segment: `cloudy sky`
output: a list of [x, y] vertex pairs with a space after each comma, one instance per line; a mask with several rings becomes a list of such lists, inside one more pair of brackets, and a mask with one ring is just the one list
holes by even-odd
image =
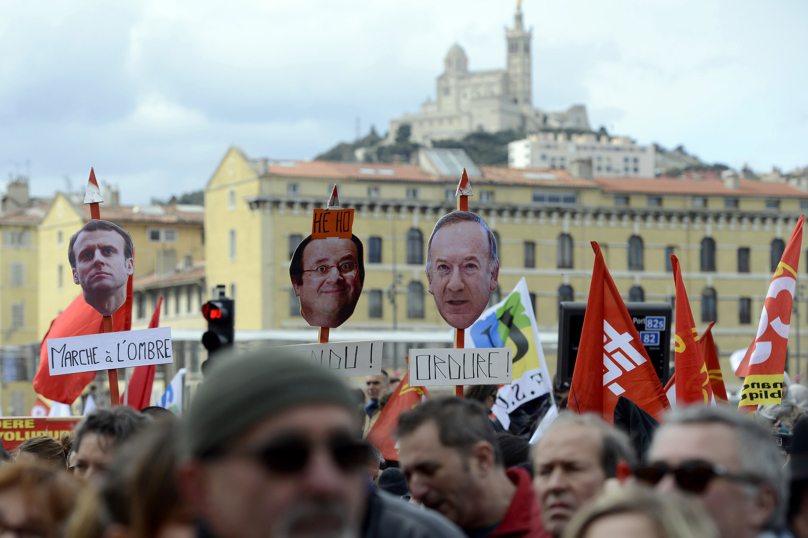
[[[427, 96], [433, 96], [445, 53], [455, 41], [465, 47], [471, 70], [503, 68], [505, 63], [504, 27], [513, 23], [514, 0], [233, 0], [229, 2], [162, 0], [121, 2], [81, 0], [67, 2], [0, 0], [0, 179], [30, 170], [33, 193], [44, 196], [66, 188], [82, 189], [92, 165], [101, 179], [120, 186], [123, 203], [139, 203], [202, 188], [228, 147], [234, 143], [254, 157], [306, 159], [355, 136], [357, 117], [364, 134], [372, 123], [383, 134], [391, 118], [417, 110]], [[551, 111], [579, 103], [587, 104], [591, 125], [634, 137], [641, 143], [681, 144], [704, 160], [768, 171], [773, 164], [788, 170], [808, 164], [808, 3], [803, 0], [602, 0], [522, 1], [526, 25], [533, 27], [533, 103]]]

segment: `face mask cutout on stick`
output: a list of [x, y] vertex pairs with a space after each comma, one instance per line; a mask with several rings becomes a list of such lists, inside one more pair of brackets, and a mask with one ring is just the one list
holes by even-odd
[[92, 220], [71, 237], [68, 249], [68, 256], [72, 271], [74, 283], [81, 286], [85, 302], [94, 308], [103, 316], [110, 316], [123, 305], [126, 299], [126, 289], [127, 281], [134, 271], [134, 245], [130, 234], [114, 223], [103, 220]]
[[290, 264], [290, 276], [295, 295], [299, 298], [301, 315], [311, 327], [335, 328], [341, 326], [353, 313], [361, 293], [365, 274], [363, 256], [363, 244], [355, 235], [351, 235], [350, 239], [333, 237], [314, 239], [309, 235], [296, 248]]
[[439, 313], [448, 324], [457, 329], [466, 329], [476, 321], [488, 305], [491, 292], [496, 290], [499, 270], [496, 241], [489, 227], [479, 215], [469, 211], [456, 211], [446, 215], [438, 221], [428, 242], [426, 272], [429, 283], [429, 291], [434, 297]]

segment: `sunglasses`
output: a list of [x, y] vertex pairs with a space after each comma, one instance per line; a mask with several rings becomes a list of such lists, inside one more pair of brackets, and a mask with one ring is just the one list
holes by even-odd
[[[266, 470], [276, 474], [292, 475], [303, 471], [309, 463], [312, 455], [319, 445], [311, 442], [305, 438], [297, 438], [293, 437], [275, 441], [268, 445], [260, 448], [230, 453], [255, 458]], [[368, 446], [348, 437], [335, 437], [323, 443], [334, 462], [342, 472], [347, 473], [355, 471], [363, 466], [369, 454]]]
[[662, 462], [657, 462], [650, 465], [640, 467], [635, 469], [634, 474], [637, 479], [652, 486], [658, 484], [668, 473], [673, 474], [676, 485], [680, 490], [696, 494], [704, 492], [713, 478], [720, 477], [739, 482], [757, 484], [761, 482], [760, 478], [747, 473], [737, 473], [731, 472], [722, 465], [700, 460], [690, 460], [682, 463], [679, 467], [673, 468]]

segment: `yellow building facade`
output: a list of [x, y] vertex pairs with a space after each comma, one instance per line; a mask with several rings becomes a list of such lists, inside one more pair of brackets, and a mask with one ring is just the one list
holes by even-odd
[[[727, 177], [701, 180], [590, 178], [585, 165], [576, 169], [576, 178], [567, 170], [521, 170], [473, 165], [459, 150], [422, 150], [418, 165], [371, 163], [360, 164], [252, 159], [236, 148], [230, 148], [210, 179], [205, 192], [206, 275], [208, 288], [222, 283], [236, 302], [236, 330], [306, 329], [288, 276], [289, 260], [298, 242], [310, 232], [313, 207], [324, 207], [333, 185], [338, 183], [341, 205], [356, 208], [354, 232], [364, 243], [366, 276], [363, 291], [354, 315], [341, 330], [448, 331], [432, 300], [424, 270], [427, 242], [437, 219], [455, 208], [455, 191], [462, 166], [468, 167], [474, 195], [469, 208], [483, 216], [498, 238], [501, 265], [498, 289], [491, 301], [508, 293], [524, 275], [527, 280], [541, 333], [551, 335], [558, 330], [559, 300], [587, 301], [594, 256], [589, 242], [600, 243], [607, 265], [626, 301], [669, 302], [676, 293], [668, 262], [671, 252], [679, 257], [693, 312], [700, 333], [712, 319], [717, 322], [713, 331], [728, 385], [738, 384], [726, 361], [731, 352], [751, 345], [772, 272], [797, 220], [808, 207], [808, 193], [786, 185], [747, 180], [728, 173]], [[799, 325], [792, 321], [789, 372], [797, 372], [796, 351], [798, 330], [804, 337], [808, 312], [803, 312]], [[545, 350], [551, 374], [556, 370], [556, 342], [546, 339]], [[405, 354], [406, 345], [391, 352]]]

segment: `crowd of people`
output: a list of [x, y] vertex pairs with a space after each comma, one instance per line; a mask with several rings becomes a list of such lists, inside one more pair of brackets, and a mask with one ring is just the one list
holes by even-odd
[[534, 444], [491, 421], [491, 389], [475, 389], [470, 398], [435, 397], [399, 415], [395, 460], [362, 438], [381, 412], [391, 381], [388, 375], [368, 376], [363, 399], [329, 371], [286, 355], [282, 349], [264, 348], [222, 356], [206, 374], [182, 420], [162, 409], [118, 407], [92, 410], [70, 434], [58, 440], [43, 436], [27, 440], [0, 469], [0, 536], [91, 538], [413, 537], [711, 538], [808, 537], [808, 418], [795, 415], [789, 445], [767, 417], [749, 417], [726, 405], [680, 407], [669, 412], [646, 444], [596, 416], [561, 412]]

